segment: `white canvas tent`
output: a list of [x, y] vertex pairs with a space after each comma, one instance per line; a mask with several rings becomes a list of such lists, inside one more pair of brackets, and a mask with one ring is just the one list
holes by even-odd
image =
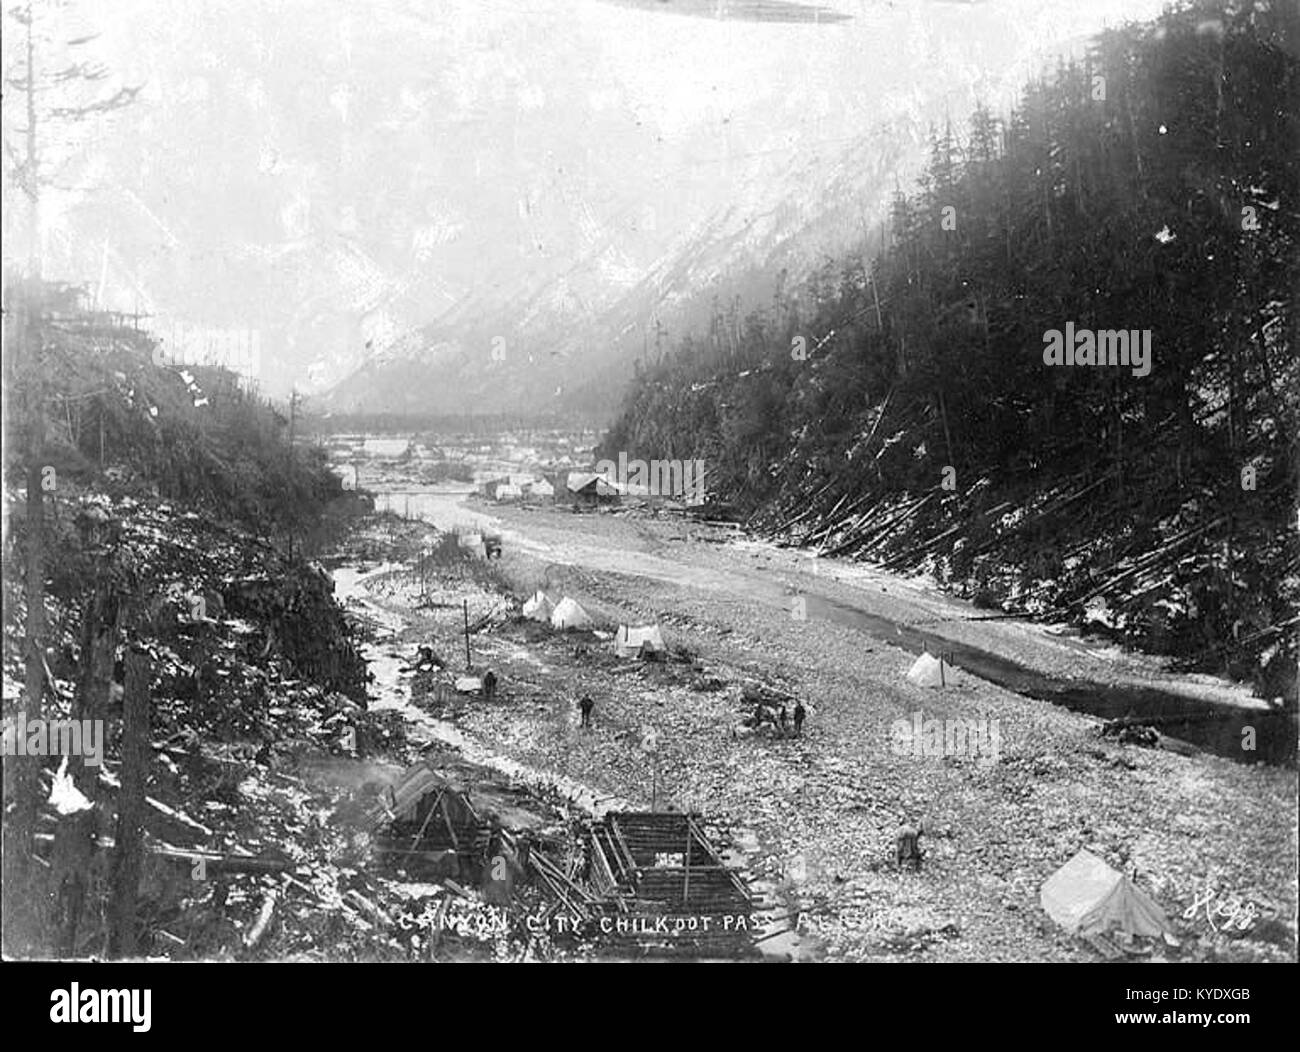
[[537, 621], [546, 622], [550, 620], [555, 609], [554, 605], [544, 593], [539, 590], [528, 600], [523, 604], [523, 613], [526, 618]]
[[664, 643], [658, 624], [635, 627], [620, 624], [615, 639], [615, 652], [620, 657], [634, 657], [643, 653], [643, 648], [653, 652], [662, 652], [665, 648]]
[[918, 657], [907, 674], [907, 678], [915, 684], [926, 687], [942, 687], [951, 684], [953, 667], [941, 659], [927, 653], [924, 653]]
[[520, 499], [523, 495], [523, 491], [517, 485], [511, 484], [502, 484], [496, 487], [495, 494], [495, 500], [499, 501], [514, 500]]
[[593, 627], [593, 621], [577, 602], [566, 596], [555, 607], [551, 617], [552, 627], [563, 630], [568, 629], [587, 629]]
[[1085, 849], [1081, 849], [1048, 879], [1041, 888], [1040, 901], [1045, 911], [1069, 933], [1087, 937], [1117, 931], [1125, 936], [1161, 937], [1172, 931], [1169, 921], [1157, 903], [1125, 876]]

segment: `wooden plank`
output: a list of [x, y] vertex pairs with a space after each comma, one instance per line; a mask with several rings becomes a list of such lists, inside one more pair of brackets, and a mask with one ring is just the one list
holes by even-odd
[[585, 920], [590, 916], [586, 911], [574, 905], [566, 894], [558, 879], [552, 876], [544, 869], [537, 870], [549, 888], [565, 905], [575, 917]]
[[442, 861], [449, 856], [456, 855], [455, 851], [450, 849], [438, 850], [427, 850], [393, 847], [378, 844], [375, 849], [379, 855], [395, 855], [418, 860], [434, 862]]
[[601, 875], [610, 886], [616, 886], [618, 882], [600, 844], [598, 836], [593, 833], [590, 839], [592, 850], [593, 863], [599, 867]]
[[733, 869], [727, 866], [703, 832], [695, 822], [693, 817], [688, 816], [688, 822], [692, 831], [700, 841], [709, 857], [718, 865], [725, 869], [733, 886], [749, 901], [751, 897], [750, 892]]
[[689, 904], [690, 884], [690, 863], [693, 832], [688, 818], [685, 838], [686, 842], [683, 889], [683, 904]]
[[606, 857], [612, 860], [611, 873], [617, 883], [626, 882], [628, 878], [621, 852], [611, 833], [603, 826], [595, 826], [590, 834], [595, 838], [608, 837], [609, 853]]
[[423, 838], [429, 823], [433, 816], [434, 812], [438, 807], [446, 790], [440, 788], [438, 796], [434, 803], [427, 813], [424, 821], [412, 840], [411, 847], [415, 848]]
[[453, 846], [455, 849], [459, 850], [459, 842], [450, 813], [449, 808], [446, 802], [445, 794], [440, 794], [439, 800], [445, 821], [450, 834]]
[[628, 873], [629, 880], [635, 881], [635, 877], [638, 867], [636, 857], [629, 847], [615, 816], [609, 815], [608, 820], [609, 826], [613, 831], [617, 844], [625, 854], [627, 863], [625, 867]]
[[568, 887], [574, 894], [594, 903], [599, 899], [566, 877], [556, 864], [544, 855], [538, 857], [537, 869], [542, 875], [551, 879], [563, 886]]

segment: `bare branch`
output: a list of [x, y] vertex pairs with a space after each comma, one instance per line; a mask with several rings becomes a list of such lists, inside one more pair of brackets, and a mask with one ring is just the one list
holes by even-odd
[[57, 83], [63, 83], [78, 79], [89, 80], [101, 80], [108, 75], [107, 69], [101, 65], [92, 65], [88, 63], [73, 63], [58, 71], [48, 75], [50, 80]]
[[122, 88], [112, 96], [97, 102], [75, 107], [56, 107], [49, 111], [49, 118], [65, 120], [80, 120], [95, 114], [110, 112], [124, 107], [132, 103], [144, 85]]

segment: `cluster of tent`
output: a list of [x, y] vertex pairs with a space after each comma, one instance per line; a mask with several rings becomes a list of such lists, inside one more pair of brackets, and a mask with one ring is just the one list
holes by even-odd
[[504, 478], [490, 480], [480, 485], [481, 492], [490, 499], [500, 502], [530, 498], [552, 498], [556, 495], [554, 485], [545, 478], [536, 478], [531, 475], [511, 475]]
[[[526, 618], [541, 622], [548, 622], [556, 630], [593, 629], [594, 622], [590, 615], [572, 598], [565, 596], [556, 605], [543, 591], [539, 590], [523, 604], [523, 613]], [[660, 653], [667, 650], [658, 624], [640, 626], [619, 625], [614, 641], [615, 651], [619, 657], [634, 657]]]
[[571, 598], [566, 596], [556, 605], [540, 589], [523, 606], [524, 616], [532, 620], [550, 623], [556, 630], [589, 629], [594, 626], [594, 621], [581, 605]]

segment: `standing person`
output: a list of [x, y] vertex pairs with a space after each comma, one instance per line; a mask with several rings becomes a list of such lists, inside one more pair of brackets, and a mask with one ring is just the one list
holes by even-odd
[[779, 711], [779, 724], [783, 738], [786, 734], [788, 729], [788, 715], [786, 706], [782, 704]]
[[802, 726], [806, 717], [806, 711], [800, 699], [796, 704], [793, 717], [795, 737], [801, 736]]
[[915, 827], [911, 826], [904, 817], [896, 834], [896, 862], [900, 870], [905, 866], [917, 872], [920, 868], [922, 857], [922, 853], [919, 847], [919, 839], [923, 832], [923, 827], [920, 823]]
[[591, 714], [595, 704], [589, 695], [583, 695], [580, 701], [581, 720], [580, 727], [590, 727], [590, 722]]

